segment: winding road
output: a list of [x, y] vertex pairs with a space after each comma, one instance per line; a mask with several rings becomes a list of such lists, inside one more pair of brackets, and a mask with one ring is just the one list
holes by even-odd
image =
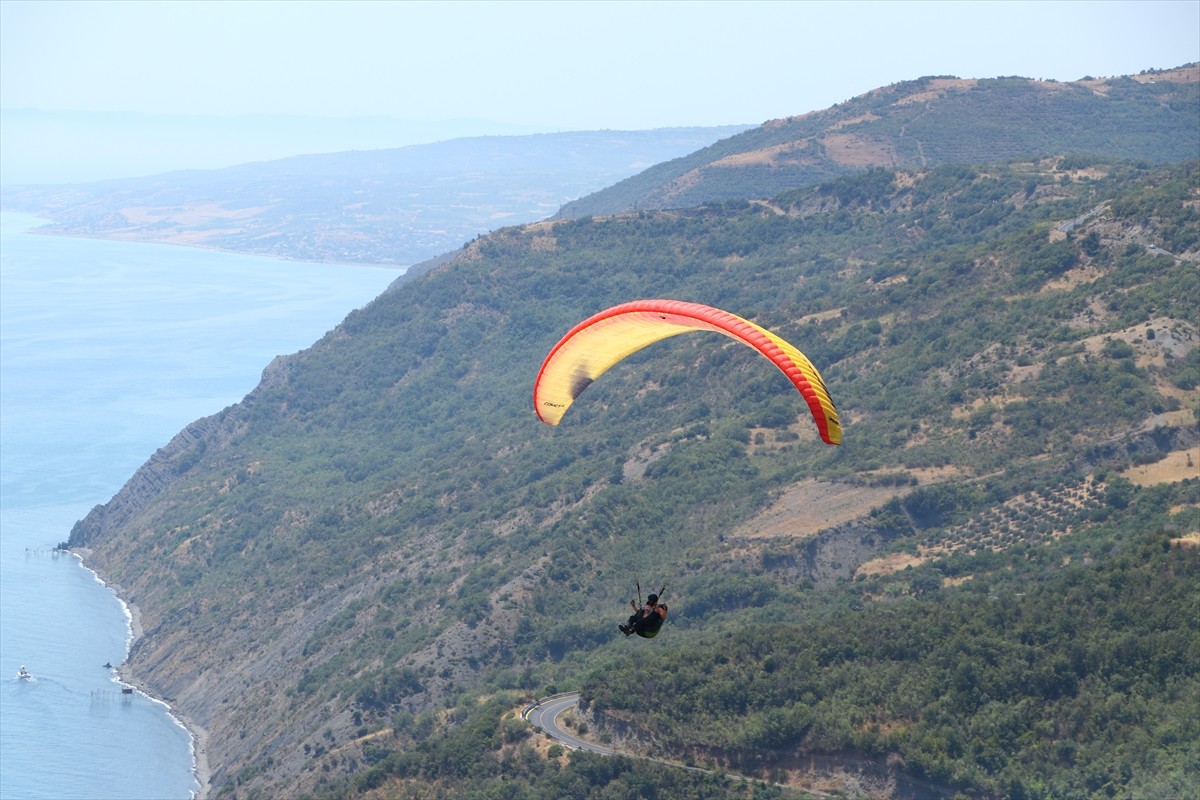
[[[561, 693], [537, 700], [524, 707], [520, 715], [525, 721], [557, 742], [573, 749], [584, 750], [607, 756], [620, 755], [648, 760], [688, 771], [721, 776], [728, 780], [769, 785], [780, 785], [741, 775], [692, 766], [631, 752], [622, 752], [610, 747], [583, 739], [561, 727], [557, 722], [560, 716], [579, 704], [580, 692]], [[881, 776], [889, 777], [900, 791], [915, 797], [950, 798], [957, 792], [953, 788], [935, 785], [903, 773], [894, 773], [870, 759], [849, 757], [827, 758], [818, 756], [812, 760], [824, 762], [826, 768], [847, 769], [860, 769], [873, 766]], [[840, 796], [794, 785], [787, 787], [817, 798], [834, 798]]]
[[605, 755], [615, 755], [617, 751], [611, 748], [581, 739], [558, 725], [558, 717], [568, 710], [577, 706], [580, 698], [579, 692], [568, 692], [555, 695], [535, 701], [524, 708], [521, 717], [536, 729], [540, 730], [556, 741], [574, 749], [585, 750]]
[[[556, 741], [573, 749], [584, 750], [608, 756], [620, 754], [629, 757], [639, 758], [693, 772], [722, 776], [728, 780], [751, 783], [765, 783], [760, 780], [739, 775], [682, 764], [675, 762], [627, 752], [618, 753], [616, 749], [582, 739], [559, 726], [558, 718], [568, 710], [577, 706], [581, 697], [578, 691], [557, 694], [535, 701], [524, 708], [521, 715], [528, 723]], [[816, 797], [834, 797], [818, 792], [809, 791]]]

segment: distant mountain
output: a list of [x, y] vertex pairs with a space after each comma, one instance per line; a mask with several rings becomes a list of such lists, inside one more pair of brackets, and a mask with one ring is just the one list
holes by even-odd
[[65, 185], [5, 186], [0, 190], [0, 203], [5, 210], [31, 212], [54, 220], [39, 232], [202, 246], [302, 260], [411, 265], [455, 249], [470, 239], [505, 225], [534, 221], [551, 216], [563, 203], [665, 160], [690, 152], [744, 129], [740, 126], [639, 131], [607, 131], [458, 139], [403, 148], [308, 155], [212, 170], [192, 170], [138, 178]]
[[1200, 124], [1194, 115], [1200, 95], [1200, 65], [1190, 64], [1175, 69], [1147, 71], [1137, 76], [1064, 83], [1013, 77], [983, 80], [948, 77], [926, 77], [881, 88], [822, 111], [776, 120], [721, 141], [699, 151], [656, 166], [598, 192], [565, 205], [559, 215], [573, 217], [646, 209], [682, 208], [712, 202], [769, 196], [870, 168], [921, 169], [948, 163], [984, 163], [1068, 153], [1168, 163], [1200, 157]]
[[391, 149], [452, 139], [493, 135], [523, 135], [539, 132], [529, 126], [509, 125], [470, 119], [424, 122], [385, 116], [322, 117], [277, 114], [204, 115], [0, 108], [0, 180], [4, 185], [77, 183], [142, 177], [185, 169], [218, 169], [242, 163], [276, 160], [298, 155], [363, 150]]

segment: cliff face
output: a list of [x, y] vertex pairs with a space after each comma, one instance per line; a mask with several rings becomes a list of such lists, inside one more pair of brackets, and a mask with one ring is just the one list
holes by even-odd
[[133, 520], [185, 478], [188, 470], [210, 447], [218, 447], [221, 440], [228, 437], [228, 431], [223, 430], [222, 421], [226, 416], [222, 413], [195, 421], [174, 437], [168, 444], [156, 451], [144, 465], [140, 467], [109, 502], [94, 507], [87, 516], [72, 527], [68, 544], [72, 548], [96, 548]]
[[190, 424], [148, 459], [107, 503], [95, 506], [86, 516], [72, 527], [68, 543], [71, 548], [98, 548], [141, 515], [188, 478], [188, 472], [208, 453], [217, 454], [232, 441], [239, 429], [238, 414], [253, 406], [264, 391], [285, 385], [293, 356], [278, 356], [264, 369], [259, 385], [240, 403], [214, 415], [202, 418]]

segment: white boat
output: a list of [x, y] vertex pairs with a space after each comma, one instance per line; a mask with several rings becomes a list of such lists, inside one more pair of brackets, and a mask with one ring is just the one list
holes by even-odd
[[16, 677], [21, 680], [29, 680], [33, 678], [32, 674], [28, 671], [24, 665], [22, 665], [17, 673]]

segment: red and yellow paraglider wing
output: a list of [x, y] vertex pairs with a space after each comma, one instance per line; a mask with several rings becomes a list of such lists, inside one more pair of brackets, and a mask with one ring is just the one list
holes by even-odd
[[643, 300], [619, 305], [601, 312], [578, 324], [559, 341], [546, 357], [534, 386], [534, 405], [540, 419], [550, 425], [557, 425], [571, 404], [592, 382], [620, 360], [654, 342], [689, 331], [710, 330], [719, 332], [755, 349], [774, 363], [789, 379], [806, 400], [823, 440], [829, 444], [841, 444], [840, 422], [820, 374], [799, 350], [775, 334], [733, 314], [706, 305], [672, 300]]
[[754, 347], [773, 362], [789, 379], [805, 399], [822, 438], [827, 444], [838, 445], [843, 441], [839, 418], [820, 373], [799, 350], [782, 338], [752, 323], [735, 317], [741, 322], [753, 329], [767, 341], [761, 344], [749, 339], [757, 337], [744, 337], [734, 334], [730, 335]]
[[544, 360], [534, 388], [534, 407], [542, 421], [551, 425], [557, 425], [571, 404], [589, 385], [620, 360], [657, 341], [693, 330], [695, 326], [675, 324], [661, 314], [644, 307], [645, 302], [624, 304], [599, 313], [578, 324], [559, 341]]

